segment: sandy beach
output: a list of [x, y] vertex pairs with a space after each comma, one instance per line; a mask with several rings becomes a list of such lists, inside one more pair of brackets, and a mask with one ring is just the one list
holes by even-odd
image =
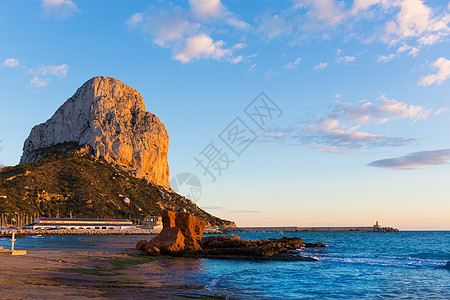
[[155, 288], [133, 278], [133, 266], [150, 262], [154, 260], [133, 250], [128, 250], [121, 252], [108, 252], [96, 251], [92, 252], [82, 251], [77, 252], [69, 251], [50, 251], [30, 250], [27, 255], [19, 256], [0, 256], [0, 299], [85, 299], [89, 298], [104, 299], [142, 299], [151, 297], [153, 299], [177, 299], [181, 296], [180, 291], [168, 288]]

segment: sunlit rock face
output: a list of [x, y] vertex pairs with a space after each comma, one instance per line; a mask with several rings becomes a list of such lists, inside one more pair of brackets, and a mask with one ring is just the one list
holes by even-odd
[[36, 161], [40, 159], [34, 150], [66, 142], [77, 142], [81, 145], [90, 145], [97, 157], [102, 157], [107, 161], [119, 165], [132, 172], [135, 176], [147, 179], [154, 184], [169, 187], [169, 170], [167, 158], [169, 138], [165, 128], [156, 115], [146, 111], [142, 96], [133, 88], [113, 78], [99, 76], [91, 79], [82, 85], [71, 98], [62, 105], [48, 121], [34, 127], [24, 144], [23, 153], [20, 164]]

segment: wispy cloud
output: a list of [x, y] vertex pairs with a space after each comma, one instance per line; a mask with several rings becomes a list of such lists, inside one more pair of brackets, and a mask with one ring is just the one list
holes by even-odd
[[221, 0], [189, 0], [190, 5], [193, 16], [202, 21], [220, 20], [224, 20], [228, 25], [241, 29], [247, 29], [250, 25], [243, 21], [237, 16], [228, 10], [221, 2]]
[[[175, 59], [185, 63], [204, 58], [205, 59], [209, 59], [209, 58], [217, 60], [232, 56], [232, 50], [230, 49], [224, 48], [226, 42], [222, 41], [215, 41], [209, 36], [205, 34], [201, 34], [187, 38], [185, 47], [179, 51], [174, 57]], [[235, 63], [240, 62], [236, 61]]]
[[51, 75], [63, 78], [67, 76], [67, 72], [69, 68], [67, 64], [61, 64], [63, 65], [49, 66], [43, 66], [35, 68], [32, 68], [24, 67], [24, 69], [27, 73], [32, 74], [44, 76], [47, 75]]
[[18, 60], [14, 58], [8, 58], [10, 59], [5, 59], [2, 64], [2, 66], [14, 68], [19, 66], [20, 64], [19, 60]]
[[338, 120], [326, 118], [318, 121], [315, 125], [307, 127], [299, 138], [300, 142], [309, 146], [315, 145], [324, 146], [327, 148], [318, 147], [315, 149], [323, 151], [330, 152], [330, 148], [335, 153], [343, 153], [352, 150], [357, 150], [365, 148], [384, 147], [393, 147], [407, 145], [414, 141], [413, 139], [408, 139], [401, 137], [392, 137], [355, 130], [359, 125], [349, 128], [345, 125], [341, 124]]
[[424, 107], [416, 105], [412, 105], [392, 99], [387, 98], [384, 94], [375, 100], [375, 102], [371, 102], [366, 100], [359, 101], [358, 103], [346, 103], [338, 101], [331, 105], [332, 111], [330, 115], [331, 119], [344, 119], [350, 122], [355, 122], [361, 125], [369, 123], [375, 123], [380, 124], [391, 120], [408, 118], [414, 122], [428, 118], [432, 113], [432, 109], [425, 109]]
[[[282, 11], [265, 12], [261, 17], [257, 18], [257, 29], [269, 40], [284, 37], [289, 38], [290, 43], [299, 43], [310, 38], [329, 39], [334, 35], [341, 35], [343, 39], [358, 38], [364, 43], [378, 41], [387, 44], [389, 48], [398, 47], [398, 53], [404, 53], [414, 56], [418, 54], [421, 48], [433, 45], [445, 40], [450, 34], [449, 24], [450, 20], [449, 10], [445, 7], [432, 9], [421, 0], [354, 0], [352, 7], [347, 7], [344, 1], [334, 0], [295, 0], [293, 6]], [[339, 61], [348, 62], [352, 57], [340, 57]], [[366, 23], [376, 30], [369, 31]]]
[[257, 32], [262, 35], [269, 40], [271, 40], [283, 36], [290, 36], [295, 29], [295, 25], [289, 16], [285, 16], [282, 14], [276, 14], [272, 15], [269, 11], [257, 18], [258, 25], [257, 26]]
[[448, 60], [443, 57], [442, 57], [434, 61], [431, 65], [439, 71], [435, 74], [431, 74], [426, 76], [421, 77], [419, 80], [418, 85], [425, 87], [434, 84], [440, 85], [442, 82], [450, 78], [450, 60]]
[[69, 0], [41, 0], [41, 13], [44, 17], [48, 18], [52, 18], [57, 20], [61, 20], [72, 16], [80, 12], [78, 7], [73, 1]]
[[295, 69], [298, 65], [300, 63], [301, 59], [299, 56], [295, 61], [291, 62], [288, 63], [285, 67], [285, 69]]
[[152, 38], [153, 43], [161, 47], [172, 49], [174, 59], [184, 63], [188, 63], [196, 60], [205, 59], [211, 59], [221, 61], [227, 61], [233, 64], [238, 63], [243, 60], [243, 56], [235, 56], [234, 52], [242, 49], [243, 42], [227, 47], [225, 41], [221, 40], [214, 40], [212, 34], [215, 30], [220, 31], [221, 28], [245, 30], [250, 26], [228, 10], [219, 0], [189, 0], [190, 8], [189, 10], [176, 6], [165, 9], [161, 8], [150, 7], [147, 11], [133, 14], [126, 22], [131, 29], [140, 30], [144, 35], [148, 35]]
[[30, 80], [30, 84], [33, 86], [38, 87], [43, 87], [48, 85], [49, 83], [49, 79], [47, 78], [43, 79], [38, 77], [37, 75]]
[[396, 169], [409, 170], [413, 170], [426, 169], [427, 166], [435, 165], [439, 165], [446, 164], [450, 158], [450, 149], [444, 149], [440, 150], [436, 150], [416, 152], [408, 154], [407, 155], [394, 158], [384, 159], [371, 162], [369, 166], [375, 167]]
[[322, 70], [328, 67], [329, 64], [325, 62], [322, 62], [320, 63], [313, 68], [316, 70]]
[[344, 62], [348, 63], [350, 62], [354, 62], [356, 58], [353, 56], [339, 56], [341, 57], [337, 57], [336, 60], [338, 62]]
[[412, 138], [405, 138], [400, 136], [392, 137], [360, 130], [361, 127], [368, 124], [375, 126], [391, 121], [401, 119], [408, 119], [412, 122], [416, 122], [420, 120], [425, 120], [431, 116], [441, 112], [441, 110], [435, 112], [430, 109], [426, 109], [422, 106], [410, 105], [396, 100], [381, 96], [373, 102], [363, 100], [356, 103], [346, 103], [338, 101], [330, 105], [328, 114], [324, 117], [320, 117], [311, 125], [300, 124], [300, 125], [282, 127], [269, 129], [264, 135], [266, 140], [305, 145], [314, 149], [331, 153], [345, 153], [352, 151], [368, 148], [381, 147], [394, 147], [406, 145], [413, 143], [416, 140]]
[[30, 81], [31, 86], [40, 87], [46, 86], [49, 84], [50, 80], [49, 76], [56, 76], [61, 78], [65, 78], [69, 69], [68, 65], [64, 64], [63, 65], [49, 66], [44, 66], [33, 68], [24, 67], [25, 72], [31, 74], [36, 75]]
[[30, 82], [31, 85], [37, 87], [43, 87], [48, 85], [50, 81], [50, 76], [54, 76], [62, 78], [66, 78], [69, 66], [65, 64], [60, 65], [48, 66], [42, 66], [33, 68], [25, 65], [21, 64], [19, 60], [14, 58], [10, 58], [3, 61], [2, 66], [8, 67], [15, 68], [19, 66], [23, 66], [20, 69], [25, 73], [29, 74], [34, 75]]
[[[420, 47], [421, 46], [434, 44], [449, 34], [448, 24], [450, 20], [450, 16], [447, 12], [439, 16], [435, 16], [431, 8], [424, 4], [423, 0], [404, 0], [402, 1], [393, 1], [390, 6], [399, 8], [400, 10], [393, 20], [387, 22], [385, 29], [386, 31], [386, 37], [390, 44], [396, 44], [400, 42], [413, 41]], [[379, 1], [381, 4], [382, 0]]]
[[339, 24], [348, 14], [345, 10], [344, 3], [340, 1], [330, 0], [296, 0], [294, 7], [296, 9], [307, 9], [306, 16], [309, 22], [316, 21], [324, 22], [329, 25], [333, 26]]
[[388, 19], [384, 26], [384, 31], [379, 34], [380, 40], [385, 42], [394, 47], [400, 45], [396, 53], [406, 53], [413, 56], [417, 55], [421, 48], [432, 45], [444, 40], [450, 33], [448, 25], [450, 21], [450, 15], [448, 11], [434, 11], [421, 0], [397, 0], [393, 1], [379, 0], [360, 0], [354, 2], [352, 11], [353, 15], [372, 10], [377, 15], [386, 16]]
[[380, 62], [388, 62], [392, 60], [395, 56], [395, 54], [390, 54], [386, 56], [380, 55], [377, 57], [377, 61]]
[[341, 49], [337, 49], [336, 58], [336, 62], [340, 63], [343, 62], [348, 63], [353, 62], [357, 59], [356, 58], [355, 56], [342, 56], [342, 51]]

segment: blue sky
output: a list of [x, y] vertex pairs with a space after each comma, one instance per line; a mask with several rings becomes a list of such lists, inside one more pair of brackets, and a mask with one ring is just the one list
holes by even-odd
[[[172, 176], [185, 172], [194, 174], [202, 182], [202, 194], [197, 204], [212, 213], [243, 225], [371, 225], [377, 220], [386, 225], [407, 229], [450, 229], [450, 188], [448, 182], [450, 151], [449, 137], [450, 119], [450, 5], [449, 1], [395, 0], [361, 0], [349, 1], [327, 0], [258, 1], [240, 0], [221, 1], [217, 0], [159, 1], [5, 0], [0, 3], [0, 148], [0, 163], [11, 166], [18, 163], [24, 141], [34, 125], [44, 122], [87, 80], [98, 75], [114, 77], [137, 89], [145, 99], [147, 110], [156, 114], [166, 126], [170, 136], [169, 163]], [[279, 109], [261, 128], [243, 111], [263, 91]], [[234, 128], [237, 116], [249, 135], [253, 131], [257, 138], [241, 145], [247, 146], [238, 156], [219, 136]], [[224, 170], [209, 169], [216, 177], [215, 182], [193, 159], [203, 157], [211, 142], [220, 153], [222, 168], [226, 157], [229, 163]]]

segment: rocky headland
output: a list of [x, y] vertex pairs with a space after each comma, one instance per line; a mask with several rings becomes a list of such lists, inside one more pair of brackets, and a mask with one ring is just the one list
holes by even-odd
[[163, 255], [205, 258], [232, 259], [286, 260], [289, 261], [316, 261], [311, 257], [305, 257], [300, 255], [299, 250], [303, 248], [325, 247], [324, 243], [305, 243], [302, 239], [285, 237], [278, 239], [252, 240], [245, 240], [241, 239], [236, 235], [225, 235], [202, 237], [205, 222], [192, 215], [185, 213], [177, 213], [166, 210], [163, 214], [163, 220], [164, 226], [162, 232], [157, 236], [149, 240], [140, 240], [136, 245], [136, 249], [143, 251], [152, 256]]
[[100, 76], [87, 80], [54, 114], [49, 120], [34, 127], [24, 143], [23, 153], [19, 166], [0, 168], [0, 211], [3, 223], [14, 224], [20, 227], [32, 221], [37, 217], [84, 218], [128, 218], [138, 223], [147, 215], [160, 215], [163, 210], [187, 211], [205, 222], [207, 226], [216, 226], [223, 227], [236, 226], [233, 222], [218, 218], [199, 208], [195, 203], [173, 191], [169, 185], [169, 168], [167, 158], [169, 138], [165, 127], [156, 115], [146, 111], [143, 98], [135, 89], [113, 78]]
[[169, 142], [169, 137], [163, 124], [156, 115], [146, 111], [143, 98], [135, 89], [113, 78], [98, 76], [89, 80], [80, 87], [73, 96], [62, 105], [48, 121], [34, 127], [24, 144], [20, 164], [35, 162], [42, 158], [45, 154], [38, 150], [63, 143], [74, 142], [80, 145], [89, 145], [96, 158], [102, 157], [108, 162], [118, 165], [130, 171], [138, 178], [144, 178], [155, 184], [169, 188], [169, 169], [167, 157]]

